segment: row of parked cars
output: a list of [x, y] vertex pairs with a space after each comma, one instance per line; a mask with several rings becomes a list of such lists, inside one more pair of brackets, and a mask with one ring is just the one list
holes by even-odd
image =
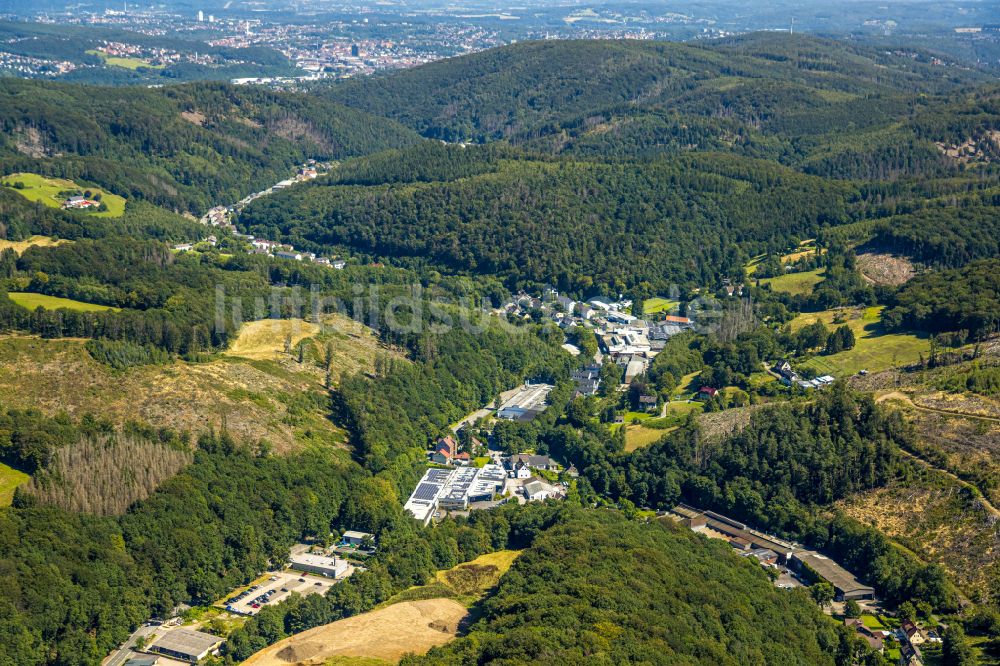
[[[226, 605], [226, 609], [232, 612], [240, 612], [235, 606], [235, 604], [245, 599], [253, 594], [261, 586], [253, 585], [243, 592], [228, 599]], [[276, 590], [270, 590], [254, 598], [250, 603], [250, 608], [259, 609], [261, 605], [267, 601], [272, 595], [276, 593]]]

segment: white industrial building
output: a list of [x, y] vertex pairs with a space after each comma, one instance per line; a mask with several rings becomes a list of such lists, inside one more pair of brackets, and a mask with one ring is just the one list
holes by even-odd
[[417, 519], [426, 525], [437, 509], [454, 510], [467, 510], [472, 502], [491, 500], [495, 494], [502, 493], [507, 477], [506, 471], [500, 465], [488, 464], [481, 468], [469, 467], [460, 467], [453, 469], [428, 469], [403, 507]]
[[293, 554], [290, 558], [290, 567], [295, 570], [317, 574], [332, 578], [338, 578], [346, 574], [348, 568], [348, 564], [345, 560], [318, 554], [302, 553], [300, 554]]
[[504, 402], [496, 412], [497, 418], [509, 420], [524, 421], [530, 421], [547, 408], [546, 399], [555, 386], [548, 384], [540, 383], [538, 384], [525, 384], [523, 388]]

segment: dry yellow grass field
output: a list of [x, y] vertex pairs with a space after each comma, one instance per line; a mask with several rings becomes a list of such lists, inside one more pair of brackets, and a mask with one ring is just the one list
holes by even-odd
[[13, 241], [0, 239], [0, 251], [7, 249], [13, 249], [19, 256], [28, 248], [33, 246], [46, 247], [57, 246], [63, 244], [73, 242], [65, 239], [54, 240], [50, 237], [36, 235], [22, 241]]
[[649, 428], [640, 424], [625, 426], [625, 452], [631, 452], [646, 447], [662, 438], [676, 428], [664, 429]]
[[[146, 366], [117, 371], [93, 360], [79, 339], [44, 340], [33, 336], [0, 336], [0, 391], [5, 406], [18, 408], [35, 407], [49, 414], [64, 412], [77, 416], [96, 412], [118, 424], [134, 419], [155, 426], [186, 430], [196, 434], [224, 427], [239, 440], [250, 443], [265, 439], [280, 453], [306, 447], [342, 446], [346, 438], [344, 431], [327, 418], [328, 402], [323, 384], [325, 373], [319, 364], [321, 341], [314, 341], [304, 363], [283, 352], [284, 334], [276, 335], [270, 343], [259, 327], [250, 326], [234, 347], [250, 356], [237, 356], [231, 351], [206, 363], [176, 362], [161, 366]], [[355, 333], [356, 322], [332, 320], [327, 331], [319, 335], [323, 346], [329, 340], [333, 350], [332, 374], [335, 380], [345, 373], [371, 369], [380, 346], [373, 333]], [[269, 345], [280, 350], [276, 358]]]
[[267, 319], [258, 321], [246, 322], [240, 329], [238, 338], [227, 351], [225, 355], [253, 359], [273, 359], [284, 352], [285, 342], [290, 339], [291, 346], [295, 347], [303, 339], [315, 336], [321, 330], [317, 324], [300, 319]]
[[446, 643], [456, 636], [461, 622], [466, 616], [470, 607], [492, 589], [509, 569], [522, 551], [514, 550], [502, 550], [482, 555], [471, 561], [438, 572], [430, 583], [405, 590], [372, 611], [294, 635], [259, 652], [243, 663], [248, 666], [274, 666], [334, 664], [340, 665], [369, 664], [373, 662], [396, 663], [406, 653], [424, 654], [432, 647]]
[[244, 662], [245, 666], [284, 666], [295, 665], [310, 666], [322, 664], [331, 657], [344, 656], [381, 659], [395, 664], [406, 653], [424, 654], [432, 647], [446, 643], [455, 637], [460, 622], [468, 611], [463, 605], [451, 599], [426, 599], [399, 603], [309, 630], [283, 640], [254, 655]]

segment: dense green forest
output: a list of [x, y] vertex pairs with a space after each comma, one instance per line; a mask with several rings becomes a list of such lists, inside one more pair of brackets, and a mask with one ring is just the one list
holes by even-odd
[[621, 441], [610, 434], [606, 427], [587, 418], [586, 408], [568, 410], [568, 422], [538, 434], [538, 445], [577, 466], [597, 496], [621, 498], [640, 506], [670, 508], [682, 500], [703, 508], [712, 508], [822, 549], [877, 588], [881, 597], [894, 604], [907, 600], [923, 601], [938, 609], [955, 610], [957, 594], [940, 567], [922, 563], [907, 552], [896, 548], [876, 530], [822, 510], [833, 502], [852, 493], [881, 486], [905, 472], [898, 449], [913, 435], [899, 413], [878, 408], [870, 396], [855, 394], [841, 385], [805, 404], [785, 403], [752, 412], [748, 425], [731, 436], [705, 439], [693, 417], [655, 444], [630, 454], [623, 453]]
[[1000, 259], [993, 258], [973, 262], [961, 268], [923, 273], [907, 284], [895, 295], [892, 307], [885, 314], [882, 321], [890, 328], [925, 330], [930, 332], [965, 331], [976, 340], [996, 333], [1000, 324]]
[[[672, 282], [684, 285], [714, 284], [724, 276], [740, 276], [747, 256], [738, 248], [746, 248], [751, 254], [850, 219], [846, 204], [852, 189], [764, 162], [715, 156], [690, 157], [641, 163], [596, 161], [542, 160], [474, 147], [457, 149], [424, 144], [395, 155], [390, 163], [374, 157], [346, 165], [332, 174], [331, 183], [293, 189], [251, 204], [238, 220], [250, 233], [281, 238], [307, 249], [345, 247], [374, 257], [505, 277], [511, 286], [548, 283], [577, 294], [593, 289], [621, 290], [645, 282], [654, 290], [666, 290]], [[435, 182], [397, 183], [400, 170], [414, 173], [416, 179], [435, 178]], [[377, 169], [388, 172], [382, 181], [372, 185]]]
[[496, 592], [482, 604], [482, 615], [466, 636], [423, 657], [403, 660], [403, 664], [525, 663], [538, 664], [593, 663], [833, 665], [848, 664], [867, 651], [854, 647], [853, 639], [822, 614], [806, 593], [778, 591], [759, 567], [732, 554], [730, 546], [702, 538], [685, 529], [659, 522], [628, 521], [615, 511], [575, 511], [540, 535], [503, 578]]
[[870, 245], [874, 248], [908, 256], [921, 263], [936, 267], [951, 268], [962, 266], [973, 260], [1000, 256], [1000, 220], [997, 216], [995, 207], [1000, 201], [999, 197], [988, 206], [979, 206], [955, 208], [927, 208], [911, 214], [897, 216], [878, 222]]
[[77, 85], [44, 83], [7, 78], [0, 80], [0, 172], [32, 172], [93, 182], [127, 198], [142, 198], [172, 208], [199, 212], [218, 203], [229, 203], [289, 176], [291, 168], [309, 158], [337, 159], [413, 143], [416, 135], [395, 123], [310, 96], [274, 93], [257, 87], [237, 88], [228, 85], [203, 83], [154, 89], [134, 88], [90, 88]]
[[[733, 118], [745, 127], [795, 127], [807, 133], [835, 118], [840, 123], [869, 124], [900, 108], [894, 100], [861, 103], [859, 99], [879, 92], [932, 93], [949, 91], [965, 80], [984, 81], [979, 75], [970, 72], [959, 75], [873, 49], [809, 37], [762, 33], [705, 43], [605, 41], [551, 41], [529, 42], [448, 60], [385, 77], [349, 81], [332, 86], [328, 95], [339, 102], [395, 119], [429, 137], [453, 141], [524, 140], [565, 131], [571, 135], [620, 114], [649, 117], [655, 125], [656, 114], [665, 110], [692, 116]], [[834, 90], [840, 95], [823, 95]]]
[[485, 331], [476, 335], [457, 329], [440, 336], [427, 333], [413, 342], [416, 363], [389, 363], [376, 378], [359, 375], [342, 380], [334, 395], [342, 419], [354, 434], [355, 455], [374, 473], [392, 471], [391, 477], [403, 481], [403, 488], [409, 488], [416, 480], [415, 472], [434, 438], [446, 432], [449, 425], [494, 399], [500, 393], [525, 379], [554, 382], [568, 378], [571, 360], [552, 340], [541, 337], [533, 331], [518, 329], [511, 332], [492, 325]]

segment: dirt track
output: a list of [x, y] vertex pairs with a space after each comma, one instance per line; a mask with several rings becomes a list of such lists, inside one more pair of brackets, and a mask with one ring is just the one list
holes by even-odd
[[[974, 485], [964, 480], [949, 470], [938, 467], [910, 451], [900, 448], [900, 452], [914, 461], [949, 477], [964, 486], [975, 489], [979, 496], [978, 499], [985, 510], [995, 518], [1000, 519], [1000, 511], [988, 500], [983, 492]], [[902, 392], [894, 391], [878, 397], [876, 401], [880, 403], [889, 400], [898, 400], [913, 408], [953, 416], [972, 418], [977, 418], [994, 421], [998, 420], [991, 417], [980, 416], [918, 405], [908, 396]]]
[[455, 637], [460, 622], [468, 610], [453, 599], [439, 598], [397, 603], [387, 607], [309, 630], [285, 639], [257, 653], [243, 663], [247, 666], [288, 666], [292, 665], [313, 666], [335, 656], [367, 657], [396, 662], [406, 653], [422, 654], [434, 646], [446, 643]]

